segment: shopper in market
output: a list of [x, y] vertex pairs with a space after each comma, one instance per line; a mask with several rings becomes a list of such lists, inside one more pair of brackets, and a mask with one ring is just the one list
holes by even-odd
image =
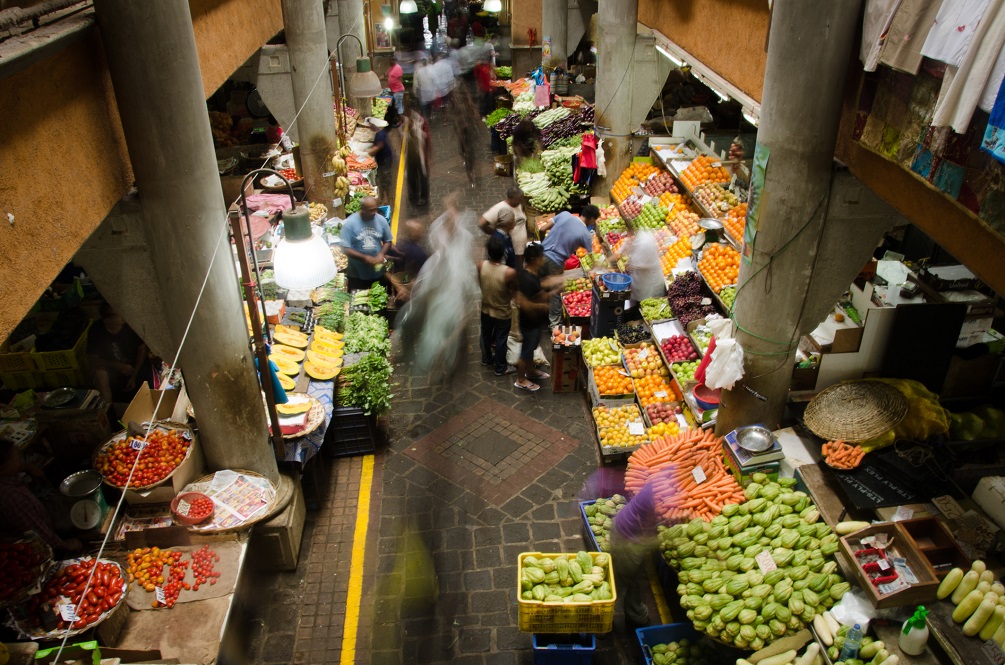
[[399, 116], [404, 115], [404, 93], [405, 89], [402, 81], [403, 71], [396, 54], [392, 58], [392, 65], [387, 72], [387, 77], [388, 87], [392, 94], [393, 103]]
[[518, 291], [516, 297], [519, 313], [519, 326], [522, 337], [521, 348], [517, 369], [517, 379], [513, 386], [519, 389], [534, 393], [540, 389], [539, 381], [550, 378], [549, 374], [536, 370], [534, 363], [534, 354], [540, 343], [543, 329], [548, 323], [549, 299], [562, 288], [559, 284], [552, 285], [543, 280], [544, 250], [540, 243], [534, 242], [527, 245], [524, 256], [525, 265], [518, 278]]
[[393, 288], [395, 300], [401, 306], [411, 298], [411, 289], [418, 274], [429, 257], [428, 252], [424, 246], [425, 228], [423, 224], [417, 220], [413, 219], [408, 221], [403, 225], [405, 237], [398, 241], [389, 251], [388, 255], [393, 261], [394, 271], [387, 276]]
[[348, 258], [347, 275], [347, 284], [350, 290], [358, 290], [369, 289], [371, 285], [382, 278], [387, 264], [386, 259], [393, 237], [387, 220], [377, 212], [378, 208], [377, 200], [371, 196], [361, 200], [361, 209], [347, 218], [340, 231], [341, 248]]
[[507, 267], [516, 269], [516, 258], [512, 238], [515, 222], [515, 215], [511, 209], [506, 208], [501, 210], [495, 230], [490, 238], [495, 238], [502, 242], [504, 247], [504, 255], [503, 262]]
[[504, 263], [505, 244], [499, 236], [492, 235], [487, 242], [486, 249], [488, 259], [478, 263], [478, 273], [481, 292], [481, 336], [482, 366], [494, 368], [496, 377], [514, 373], [517, 369], [507, 363], [508, 338], [511, 325], [511, 304], [517, 288], [517, 271]]
[[39, 535], [49, 546], [61, 553], [74, 554], [83, 550], [83, 543], [75, 538], [63, 539], [54, 529], [52, 517], [41, 501], [32, 491], [28, 484], [28, 478], [38, 481], [45, 479], [41, 469], [35, 465], [26, 463], [15, 443], [8, 440], [0, 440], [0, 530], [13, 537], [23, 537], [25, 532], [32, 531]]
[[527, 217], [522, 208], [523, 194], [519, 188], [512, 188], [507, 191], [506, 198], [493, 206], [480, 217], [478, 224], [483, 233], [487, 235], [492, 235], [498, 222], [500, 212], [505, 209], [510, 209], [514, 215], [515, 225], [511, 235], [517, 260], [516, 266], [519, 271], [523, 266], [524, 252], [527, 242]]
[[369, 118], [368, 123], [369, 127], [375, 131], [373, 143], [367, 154], [375, 159], [377, 170], [377, 179], [378, 193], [383, 204], [389, 206], [393, 205], [394, 196], [393, 155], [389, 134], [387, 130], [388, 123], [384, 120]]
[[413, 109], [407, 114], [405, 128], [407, 138], [405, 142], [405, 168], [409, 201], [413, 207], [420, 208], [428, 206], [429, 200], [429, 184], [432, 144], [431, 132], [428, 120]]
[[[558, 213], [541, 231], [547, 231], [543, 244], [546, 260], [545, 275], [562, 275], [565, 270], [565, 261], [582, 247], [588, 251], [592, 250], [592, 239], [591, 230], [595, 225], [600, 216], [599, 207], [587, 204], [578, 215], [565, 211]], [[559, 325], [561, 320], [561, 294], [556, 294], [551, 303], [550, 323], [553, 327]]]
[[413, 75], [413, 93], [417, 99], [422, 115], [428, 119], [431, 119], [433, 104], [436, 100], [437, 90], [435, 72], [425, 57], [416, 66], [415, 72]]
[[149, 350], [143, 341], [114, 309], [105, 301], [99, 308], [101, 320], [90, 328], [86, 350], [95, 387], [109, 404], [116, 402], [127, 402], [131, 400], [137, 387], [150, 376]]
[[463, 159], [470, 187], [474, 188], [478, 179], [478, 164], [477, 147], [480, 139], [479, 132], [484, 127], [481, 123], [469, 90], [466, 86], [458, 85], [452, 94], [452, 102], [453, 110], [451, 114], [459, 152]]

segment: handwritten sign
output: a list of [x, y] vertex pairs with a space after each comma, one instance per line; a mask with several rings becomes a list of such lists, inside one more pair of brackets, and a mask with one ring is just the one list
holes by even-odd
[[668, 397], [668, 395], [666, 391], [656, 391], [654, 394], [655, 397], [660, 398], [664, 398]]
[[130, 443], [131, 448], [138, 451], [142, 451], [146, 447], [146, 443], [142, 440], [138, 439], [133, 439]]
[[914, 513], [913, 509], [909, 508], [905, 506], [900, 506], [892, 517], [892, 521], [897, 521], [908, 520], [912, 518]]
[[644, 427], [643, 423], [636, 421], [628, 423], [629, 434], [633, 436], [637, 436], [644, 435]]
[[177, 511], [180, 515], [185, 516], [189, 515], [190, 505], [187, 501], [183, 500], [179, 500], [178, 506], [177, 507]]
[[1005, 664], [1005, 653], [993, 639], [988, 639], [982, 646], [981, 648], [990, 663], [997, 665], [1001, 665]]
[[78, 617], [76, 613], [76, 606], [73, 604], [60, 604], [58, 607], [60, 615], [63, 621], [70, 623], [77, 621]]
[[637, 358], [641, 360], [648, 358], [649, 352], [648, 348], [647, 347], [643, 347], [637, 354]]
[[165, 593], [163, 587], [157, 586], [154, 590], [156, 601], [160, 604], [166, 604], [166, 598]]
[[776, 570], [777, 567], [771, 555], [770, 551], [764, 550], [754, 557], [757, 564], [762, 575], [770, 572]]

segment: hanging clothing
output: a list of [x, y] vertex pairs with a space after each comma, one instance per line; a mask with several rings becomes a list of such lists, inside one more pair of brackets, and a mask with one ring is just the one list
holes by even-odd
[[901, 3], [901, 0], [866, 0], [865, 11], [863, 17], [863, 32], [860, 50], [860, 58], [863, 63], [864, 71], [871, 72], [876, 70], [879, 60], [881, 49], [887, 36], [890, 25]]
[[1005, 12], [1001, 2], [997, 1], [992, 9], [983, 19], [975, 32], [973, 44], [958, 68], [947, 67], [932, 121], [933, 126], [950, 126], [959, 134], [967, 133], [971, 119], [991, 74], [992, 69], [1005, 42]]
[[998, 54], [997, 58], [994, 64], [977, 106], [984, 111], [990, 113], [995, 103], [1005, 75], [1005, 47]]
[[880, 51], [879, 62], [896, 70], [917, 75], [922, 59], [921, 50], [933, 26], [941, 4], [932, 0], [902, 0], [891, 22]]
[[1005, 163], [1005, 93], [1000, 89], [990, 115], [989, 121], [981, 145], [981, 149], [989, 154], [1000, 162]]
[[961, 65], [985, 14], [991, 5], [990, 0], [944, 0], [922, 48], [922, 55], [956, 67]]

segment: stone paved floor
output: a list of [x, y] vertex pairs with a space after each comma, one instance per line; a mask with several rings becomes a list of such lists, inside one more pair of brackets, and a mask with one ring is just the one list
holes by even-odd
[[[259, 573], [252, 581], [252, 600], [242, 617], [249, 638], [234, 662], [279, 663], [459, 663], [500, 664], [533, 662], [530, 634], [519, 632], [515, 586], [517, 554], [528, 551], [576, 551], [584, 547], [577, 502], [586, 481], [598, 471], [599, 456], [584, 394], [552, 394], [549, 381], [536, 395], [514, 389], [512, 376], [499, 378], [479, 364], [477, 326], [469, 326], [467, 364], [451, 386], [430, 385], [428, 377], [411, 375], [406, 367], [396, 366], [394, 404], [389, 419], [389, 443], [375, 455], [358, 627], [354, 653], [345, 652], [347, 627], [354, 624], [353, 610], [346, 607], [347, 594], [363, 457], [320, 463], [319, 511], [308, 513], [298, 569], [290, 573]], [[502, 198], [513, 180], [493, 176], [487, 133], [483, 138], [480, 183], [469, 188], [452, 132], [438, 120], [434, 122], [434, 160], [430, 211], [412, 211], [403, 199], [400, 219], [436, 217], [439, 203], [449, 192], [460, 191], [462, 203], [478, 214]], [[637, 663], [639, 656], [634, 633], [625, 629], [618, 602], [614, 633], [598, 641], [597, 663]], [[650, 598], [650, 616], [658, 616]]]

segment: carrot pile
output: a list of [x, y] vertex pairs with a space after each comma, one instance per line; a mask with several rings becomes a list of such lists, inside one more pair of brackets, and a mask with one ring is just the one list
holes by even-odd
[[361, 157], [354, 153], [350, 153], [345, 159], [348, 170], [357, 171], [366, 171], [376, 168], [376, 161], [370, 156]]
[[[743, 490], [723, 464], [722, 440], [707, 430], [689, 430], [673, 436], [660, 437], [636, 450], [629, 458], [625, 481], [627, 491], [636, 495], [648, 482], [652, 482], [657, 512], [666, 524], [678, 523], [698, 517], [709, 521], [719, 514], [725, 503], [741, 503], [745, 501]], [[694, 475], [696, 467], [700, 467], [706, 478], [699, 483]]]
[[848, 444], [841, 440], [826, 442], [822, 447], [822, 451], [825, 457], [825, 462], [832, 467], [840, 469], [853, 469], [858, 467], [866, 453], [860, 446]]

